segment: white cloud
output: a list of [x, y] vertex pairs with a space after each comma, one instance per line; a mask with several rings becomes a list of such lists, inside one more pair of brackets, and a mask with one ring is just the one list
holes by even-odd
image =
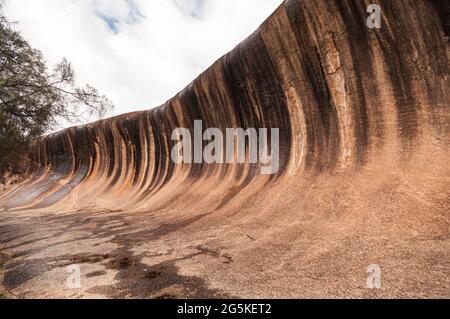
[[162, 104], [182, 89], [206, 68], [253, 32], [276, 8], [283, 0], [69, 0], [9, 0], [6, 4], [5, 12], [9, 19], [19, 22], [17, 27], [31, 44], [42, 51], [50, 67], [65, 57], [72, 62], [79, 84], [89, 83], [108, 96], [116, 105], [113, 115], [139, 110], [148, 109]]

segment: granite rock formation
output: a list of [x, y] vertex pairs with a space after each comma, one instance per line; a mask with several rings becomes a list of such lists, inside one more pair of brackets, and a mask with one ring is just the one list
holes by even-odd
[[[37, 144], [29, 170], [21, 183], [7, 187], [0, 195], [0, 242], [5, 254], [13, 254], [3, 273], [3, 289], [16, 296], [73, 296], [64, 287], [65, 266], [78, 262], [96, 276], [82, 275], [86, 283], [76, 296], [136, 296], [343, 297], [424, 296], [449, 298], [450, 244], [450, 98], [448, 1], [376, 0], [382, 10], [381, 28], [370, 29], [366, 26], [368, 1], [287, 0], [252, 35], [215, 63], [182, 91], [163, 105], [144, 112], [130, 113], [82, 126], [73, 127], [45, 137]], [[169, 154], [175, 143], [170, 137], [176, 127], [193, 128], [194, 120], [202, 120], [205, 127], [280, 128], [280, 169], [276, 175], [259, 175], [259, 164], [173, 164]], [[383, 272], [382, 289], [372, 290], [366, 288], [367, 266], [378, 264]]]

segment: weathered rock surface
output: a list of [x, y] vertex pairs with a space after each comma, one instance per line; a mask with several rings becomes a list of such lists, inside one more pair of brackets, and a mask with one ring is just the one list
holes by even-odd
[[[83, 126], [70, 128], [44, 138], [34, 152], [34, 162], [22, 183], [9, 187], [0, 194], [0, 237], [5, 294], [26, 297], [162, 297], [236, 296], [241, 297], [450, 297], [450, 273], [450, 98], [448, 1], [377, 1], [382, 9], [381, 29], [369, 29], [366, 25], [368, 1], [310, 1], [288, 0], [279, 7], [256, 32], [213, 65], [176, 96], [160, 107], [144, 112], [126, 114]], [[280, 171], [274, 176], [259, 175], [259, 164], [174, 164], [170, 158], [172, 130], [177, 127], [192, 128], [194, 120], [202, 120], [205, 127], [280, 128]], [[67, 265], [80, 264], [83, 284], [79, 290], [66, 288]], [[366, 289], [367, 266], [378, 264], [382, 270], [382, 289]]]

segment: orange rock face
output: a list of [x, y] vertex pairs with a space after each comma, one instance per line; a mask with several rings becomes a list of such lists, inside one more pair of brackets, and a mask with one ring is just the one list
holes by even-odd
[[[309, 1], [287, 0], [275, 11], [256, 32], [219, 60], [176, 96], [161, 106], [144, 112], [132, 113], [65, 130], [46, 137], [36, 146], [31, 167], [21, 183], [7, 188], [0, 195], [0, 241], [6, 251], [16, 255], [3, 272], [3, 287], [10, 294], [28, 297], [39, 296], [174, 297], [225, 296], [252, 297], [449, 297], [450, 247], [450, 102], [448, 1], [377, 1], [381, 9], [381, 28], [368, 28], [367, 23], [369, 1]], [[175, 164], [169, 155], [176, 142], [171, 140], [172, 131], [181, 126], [193, 132], [194, 120], [202, 120], [204, 128], [279, 128], [280, 169], [274, 175], [261, 175], [259, 163], [225, 164]], [[77, 291], [65, 287], [66, 267], [72, 264], [81, 265], [83, 285]], [[381, 270], [381, 287], [369, 289], [367, 268], [377, 264]]]

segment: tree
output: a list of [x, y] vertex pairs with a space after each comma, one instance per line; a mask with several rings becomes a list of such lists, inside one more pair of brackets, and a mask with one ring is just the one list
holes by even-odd
[[74, 72], [69, 62], [64, 58], [50, 73], [40, 51], [31, 47], [29, 43], [13, 28], [14, 24], [8, 21], [6, 17], [1, 14], [1, 1], [0, 4], [0, 179], [4, 179], [6, 173], [19, 173], [22, 168], [23, 161], [32, 144], [45, 133], [55, 128], [59, 120], [64, 119], [74, 123], [84, 122], [89, 118], [96, 115], [101, 117], [114, 106], [104, 95], [100, 95], [96, 89], [89, 85], [82, 87], [76, 85]]

